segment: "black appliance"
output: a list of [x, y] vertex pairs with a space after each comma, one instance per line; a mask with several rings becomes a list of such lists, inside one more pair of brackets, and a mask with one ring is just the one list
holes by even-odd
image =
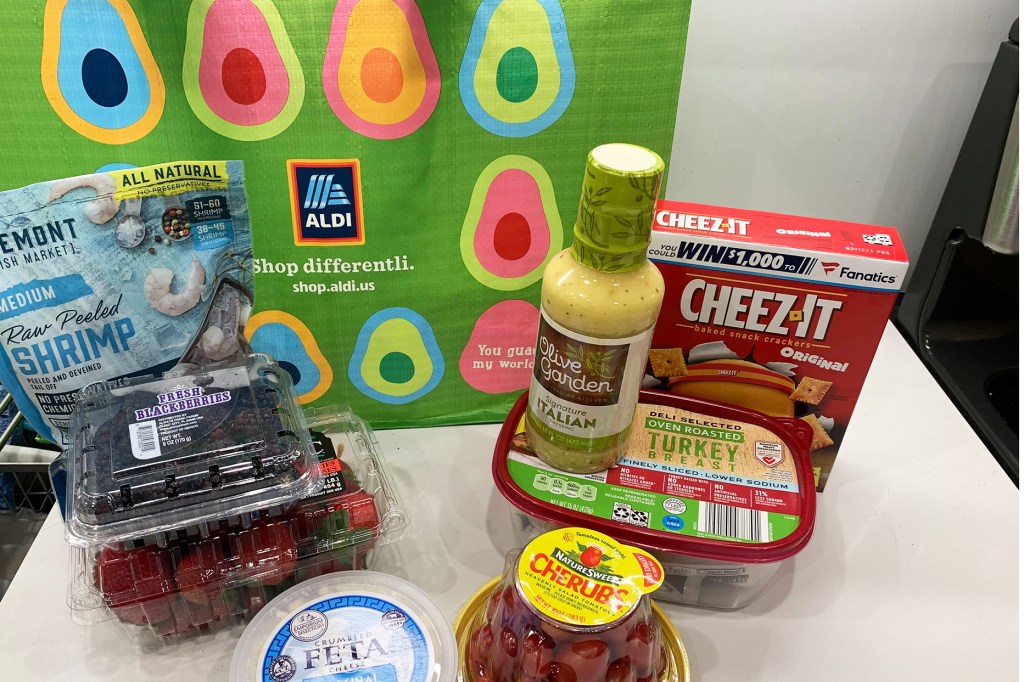
[[1000, 47], [907, 289], [894, 315], [895, 322], [991, 450], [1008, 475], [1019, 486], [1018, 404], [1019, 388], [1018, 179], [1019, 165], [1018, 104], [1018, 20], [1013, 23], [1008, 39]]

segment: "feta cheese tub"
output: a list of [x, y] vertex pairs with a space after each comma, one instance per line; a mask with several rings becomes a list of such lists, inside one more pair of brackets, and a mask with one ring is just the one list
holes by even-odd
[[284, 682], [290, 680], [371, 680], [395, 682], [449, 682], [456, 677], [456, 655], [455, 638], [450, 624], [428, 595], [412, 584], [390, 575], [368, 571], [353, 571], [313, 578], [285, 591], [268, 604], [245, 629], [235, 649], [228, 678], [233, 682]]
[[662, 563], [666, 574], [664, 583], [654, 596], [658, 600], [731, 610], [749, 605], [762, 591], [782, 563], [800, 551], [810, 539], [815, 519], [815, 487], [809, 456], [812, 428], [804, 419], [770, 417], [759, 412], [703, 400], [642, 390], [626, 452], [616, 467], [594, 474], [573, 474], [550, 468], [533, 453], [525, 436], [523, 422], [527, 396], [519, 398], [501, 430], [492, 461], [492, 473], [497, 488], [510, 503], [517, 543], [521, 545], [554, 528], [580, 526], [603, 532], [617, 540], [648, 550]]

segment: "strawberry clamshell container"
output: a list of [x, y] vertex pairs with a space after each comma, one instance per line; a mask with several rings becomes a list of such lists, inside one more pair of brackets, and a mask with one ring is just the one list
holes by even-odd
[[307, 579], [338, 571], [367, 568], [373, 561], [375, 547], [398, 539], [409, 521], [368, 426], [346, 407], [328, 407], [303, 416], [288, 374], [268, 356], [252, 355], [239, 361], [207, 366], [196, 372], [92, 392], [79, 400], [72, 417], [67, 537], [72, 546], [68, 600], [74, 622], [88, 624], [114, 619], [137, 645], [152, 639], [167, 642], [218, 630], [250, 619], [280, 592]]

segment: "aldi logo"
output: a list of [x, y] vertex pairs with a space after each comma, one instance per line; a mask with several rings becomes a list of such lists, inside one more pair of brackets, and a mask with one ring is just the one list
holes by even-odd
[[360, 245], [366, 242], [363, 228], [359, 162], [356, 158], [343, 160], [291, 160], [287, 162], [295, 241], [296, 245]]

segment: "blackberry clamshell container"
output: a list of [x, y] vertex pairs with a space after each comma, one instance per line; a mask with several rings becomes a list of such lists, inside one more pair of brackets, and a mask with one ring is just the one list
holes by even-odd
[[[176, 498], [155, 506], [152, 517], [133, 514], [130, 507], [107, 524], [118, 529], [105, 537], [97, 531], [72, 549], [68, 601], [75, 622], [89, 624], [114, 619], [137, 645], [147, 641], [168, 642], [222, 629], [250, 619], [282, 590], [311, 578], [372, 565], [375, 547], [398, 539], [409, 521], [379, 453], [379, 446], [368, 426], [345, 407], [323, 408], [303, 418], [286, 373], [266, 357], [254, 356], [227, 368], [245, 368], [255, 393], [274, 385], [278, 398], [258, 409], [268, 412], [255, 420], [280, 450], [286, 442], [295, 446], [273, 462], [294, 463], [287, 468], [272, 467], [281, 489], [259, 478], [244, 479], [240, 470], [233, 479], [238, 496], [219, 497], [211, 484], [206, 493], [192, 492], [195, 508], [175, 504]], [[230, 448], [198, 453], [188, 455], [152, 475], [209, 470], [215, 460], [222, 472], [245, 458]], [[236, 438], [236, 449], [246, 453], [268, 451], [268, 444], [246, 451], [245, 444], [259, 440], [255, 434]], [[111, 467], [115, 459], [108, 450], [107, 456], [91, 453], [90, 465]], [[196, 377], [214, 374], [218, 388], [224, 387], [219, 368], [208, 367]], [[249, 429], [245, 422], [236, 418], [228, 427]], [[178, 377], [173, 380], [187, 387], [191, 380]], [[68, 508], [74, 510], [77, 498], [72, 497]], [[247, 388], [230, 388], [245, 396]]]
[[809, 542], [815, 521], [815, 488], [809, 453], [812, 431], [806, 420], [770, 417], [756, 411], [704, 400], [642, 390], [626, 449], [616, 466], [598, 474], [577, 475], [551, 468], [536, 458], [526, 440], [523, 423], [527, 394], [518, 399], [504, 424], [493, 454], [492, 472], [496, 487], [510, 503], [516, 543], [524, 545], [536, 536], [559, 527], [581, 526], [600, 531], [615, 539], [650, 551], [665, 567], [665, 581], [654, 595], [656, 600], [723, 609], [742, 608], [755, 600], [781, 565]]
[[191, 373], [171, 377], [134, 379], [115, 388], [84, 389], [71, 416], [66, 536], [68, 543], [81, 547], [132, 540], [300, 499], [323, 485], [313, 446], [289, 376], [267, 355], [250, 355], [235, 361], [210, 365]]

